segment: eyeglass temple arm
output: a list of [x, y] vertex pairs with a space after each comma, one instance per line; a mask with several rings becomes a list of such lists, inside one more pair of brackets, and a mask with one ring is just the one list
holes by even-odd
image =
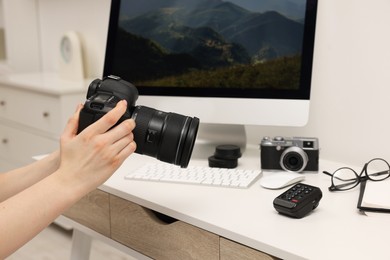
[[331, 191], [339, 190], [343, 188], [343, 187], [350, 186], [350, 185], [355, 183], [355, 181], [352, 181], [350, 182], [337, 185], [333, 185], [328, 188]]
[[323, 171], [322, 173], [332, 177], [333, 175], [327, 171]]
[[387, 170], [378, 172], [374, 173], [368, 175], [370, 176], [378, 176], [386, 174], [389, 174], [389, 171]]

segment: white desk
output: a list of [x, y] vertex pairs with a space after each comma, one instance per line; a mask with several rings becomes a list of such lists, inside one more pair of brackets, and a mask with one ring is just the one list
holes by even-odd
[[[294, 219], [278, 214], [274, 209], [272, 203], [274, 198], [284, 190], [268, 190], [260, 187], [258, 181], [248, 189], [219, 188], [206, 186], [135, 181], [124, 180], [124, 176], [133, 169], [140, 166], [146, 162], [156, 160], [150, 157], [133, 154], [124, 164], [100, 189], [109, 193], [180, 220], [237, 242], [283, 259], [390, 259], [387, 236], [390, 232], [390, 215], [384, 214], [377, 217], [361, 215], [356, 207], [359, 192], [358, 188], [345, 192], [332, 193], [327, 190], [330, 183], [330, 177], [321, 173], [316, 174], [306, 173], [305, 183], [320, 187], [323, 193], [323, 197], [318, 207], [309, 215], [301, 219]], [[259, 150], [248, 150], [238, 163], [240, 168], [260, 168]], [[320, 172], [324, 170], [332, 171], [344, 165], [326, 161], [320, 161]], [[191, 165], [205, 165], [206, 161], [192, 160]]]

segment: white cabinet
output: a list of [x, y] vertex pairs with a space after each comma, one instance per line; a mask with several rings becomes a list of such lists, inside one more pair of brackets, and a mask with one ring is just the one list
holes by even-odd
[[33, 74], [13, 74], [0, 77], [0, 172], [24, 165], [33, 161], [32, 156], [51, 152], [59, 147], [59, 138], [68, 119], [75, 111], [77, 104], [85, 102], [85, 95], [90, 81], [68, 81], [60, 78], [55, 74], [35, 73]]

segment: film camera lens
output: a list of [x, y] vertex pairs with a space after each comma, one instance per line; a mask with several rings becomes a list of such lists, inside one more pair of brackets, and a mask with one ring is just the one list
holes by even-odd
[[281, 166], [283, 170], [287, 171], [300, 172], [304, 170], [308, 162], [308, 156], [301, 148], [294, 146], [287, 148], [282, 154], [280, 158], [280, 166]]
[[135, 120], [136, 126], [133, 132], [134, 136], [134, 140], [137, 144], [136, 153], [151, 156], [168, 163], [179, 165], [183, 168], [187, 167], [192, 153], [199, 125], [199, 119], [195, 117], [190, 117], [174, 113], [168, 113], [144, 106], [135, 106], [135, 102], [138, 98], [138, 91], [134, 85], [115, 76], [109, 76], [102, 80], [94, 80], [90, 85], [87, 94], [87, 99], [83, 108], [80, 113], [79, 127], [78, 132], [82, 131], [89, 125], [96, 121], [109, 111], [114, 108], [120, 100], [125, 99], [128, 104], [128, 109], [117, 124], [119, 124], [123, 121], [131, 118]]

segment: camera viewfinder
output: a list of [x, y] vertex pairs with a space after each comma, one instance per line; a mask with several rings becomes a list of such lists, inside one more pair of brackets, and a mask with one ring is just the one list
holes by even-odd
[[314, 148], [314, 142], [312, 141], [304, 141], [303, 143], [303, 147], [306, 148]]

